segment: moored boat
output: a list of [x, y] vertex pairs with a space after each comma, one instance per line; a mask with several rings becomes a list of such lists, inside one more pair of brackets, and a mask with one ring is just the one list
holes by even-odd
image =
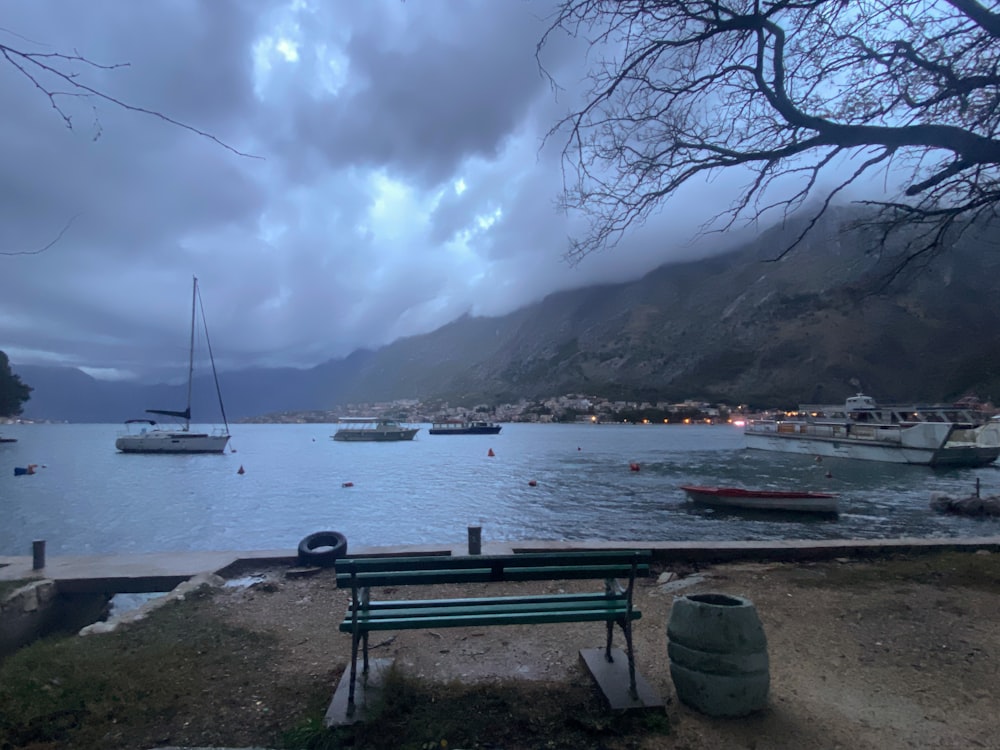
[[432, 422], [429, 434], [434, 435], [492, 435], [499, 434], [501, 430], [501, 425], [486, 421], [446, 420]]
[[122, 453], [141, 453], [145, 454], [168, 453], [172, 454], [223, 453], [230, 438], [228, 431], [221, 428], [211, 433], [191, 431], [189, 415], [178, 429], [171, 429], [158, 425], [154, 419], [133, 419], [125, 421], [126, 433], [118, 436], [115, 447]]
[[420, 428], [414, 428], [404, 425], [395, 419], [376, 417], [369, 418], [343, 418], [337, 421], [345, 425], [332, 436], [333, 440], [349, 442], [359, 441], [378, 442], [389, 442], [413, 440]]
[[769, 510], [791, 512], [837, 513], [838, 509], [838, 496], [834, 493], [794, 490], [757, 490], [734, 487], [726, 487], [685, 485], [680, 488], [685, 491], [692, 501], [710, 506], [759, 510]]
[[988, 414], [960, 405], [878, 405], [872, 397], [859, 394], [847, 399], [844, 405], [802, 405], [795, 414], [771, 419], [753, 420], [747, 423], [744, 433], [748, 448], [813, 455], [945, 467], [976, 467], [988, 465], [1000, 457], [1000, 423]]
[[[172, 417], [180, 422], [176, 428], [159, 426], [153, 419], [130, 419], [125, 422], [126, 432], [117, 437], [115, 444], [117, 451], [132, 454], [184, 454], [223, 453], [230, 437], [214, 362], [210, 348], [209, 353], [221, 415], [224, 425], [211, 433], [191, 431], [191, 400], [193, 379], [195, 331], [197, 303], [199, 296], [197, 277], [193, 281], [189, 359], [186, 409], [180, 410], [146, 409], [147, 413]], [[204, 334], [207, 341], [207, 324]]]

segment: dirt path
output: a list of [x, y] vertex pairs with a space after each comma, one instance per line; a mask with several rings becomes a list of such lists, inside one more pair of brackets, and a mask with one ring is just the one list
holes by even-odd
[[[643, 616], [634, 629], [639, 670], [669, 701], [667, 711], [673, 728], [667, 746], [678, 748], [837, 748], [884, 750], [919, 747], [1000, 748], [997, 717], [1000, 682], [1000, 556], [980, 553], [894, 561], [805, 564], [731, 564], [699, 570], [677, 570], [674, 582], [643, 581], [636, 600]], [[755, 603], [767, 635], [771, 678], [770, 708], [746, 719], [708, 719], [678, 702], [671, 683], [666, 648], [666, 626], [675, 595], [710, 591], [745, 596]], [[577, 655], [579, 649], [602, 645], [603, 626], [589, 624], [412, 631], [373, 636], [374, 656], [391, 657], [409, 673], [433, 680], [472, 681], [511, 677], [528, 680], [589, 681]], [[210, 599], [212, 607], [229, 622], [276, 635], [282, 646], [274, 669], [316, 680], [337, 672], [349, 661], [350, 639], [335, 629], [347, 606], [347, 593], [337, 589], [330, 570], [302, 578], [288, 578], [280, 571], [265, 571], [263, 581], [245, 588], [226, 588]], [[420, 597], [477, 595], [484, 587], [450, 587], [420, 591]], [[552, 591], [573, 590], [573, 584], [544, 585]], [[663, 737], [649, 739], [647, 747], [663, 747]], [[505, 590], [528, 590], [528, 585], [514, 585]]]

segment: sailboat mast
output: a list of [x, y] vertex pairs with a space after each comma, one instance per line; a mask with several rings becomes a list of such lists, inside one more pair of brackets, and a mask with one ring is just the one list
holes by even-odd
[[197, 290], [197, 276], [193, 277], [191, 327], [189, 357], [189, 367], [187, 393], [186, 414], [184, 430], [189, 430], [190, 424], [190, 415], [192, 395], [193, 370], [194, 358], [195, 328], [196, 305]]

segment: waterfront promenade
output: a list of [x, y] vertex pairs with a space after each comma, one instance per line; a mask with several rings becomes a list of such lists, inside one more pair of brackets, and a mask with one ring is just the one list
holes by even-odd
[[[0, 582], [42, 578], [54, 581], [63, 593], [131, 593], [164, 592], [199, 574], [237, 575], [246, 568], [297, 564], [296, 550], [256, 550], [252, 551], [191, 551], [157, 552], [129, 555], [65, 556], [47, 558], [43, 568], [34, 570], [32, 556], [0, 556]], [[622, 541], [560, 542], [556, 541], [484, 542], [481, 548], [484, 554], [561, 550], [629, 549], [651, 549], [656, 561], [664, 563], [705, 564], [746, 560], [761, 562], [819, 561], [841, 558], [875, 558], [889, 555], [984, 549], [1000, 552], [1000, 536], [938, 539], [912, 538], [870, 540], [796, 540], [695, 542], [691, 541], [634, 542]], [[468, 554], [464, 546], [434, 545], [349, 548], [349, 556], [396, 554]]]
[[[643, 613], [634, 630], [638, 670], [667, 701], [668, 736], [637, 729], [609, 747], [764, 748], [848, 748], [855, 750], [901, 750], [914, 747], [998, 747], [995, 728], [995, 683], [1000, 665], [1000, 632], [995, 625], [1000, 599], [997, 574], [1000, 535], [974, 538], [755, 542], [525, 542], [483, 545], [484, 554], [553, 549], [652, 548], [659, 574], [643, 581], [636, 589], [636, 605]], [[78, 731], [100, 736], [108, 749], [172, 745], [191, 747], [274, 747], [281, 732], [300, 724], [309, 707], [327, 706], [350, 658], [350, 638], [336, 629], [348, 603], [331, 570], [300, 570], [294, 549], [49, 558], [43, 570], [32, 570], [32, 556], [0, 558], [0, 582], [51, 578], [59, 589], [90, 591], [168, 587], [174, 580], [216, 581], [212, 596], [184, 598], [183, 611], [165, 607], [166, 618], [128, 621], [101, 664], [114, 675], [143, 670], [127, 660], [155, 653], [156, 667], [136, 685], [124, 680], [121, 701], [142, 708], [101, 723], [99, 711]], [[436, 727], [452, 726], [453, 702], [487, 696], [476, 717], [499, 699], [522, 720], [497, 723], [485, 737], [500, 747], [539, 747], [551, 740], [576, 739], [581, 748], [594, 729], [613, 720], [586, 702], [590, 687], [577, 652], [603, 643], [602, 628], [584, 623], [526, 627], [403, 631], [373, 641], [377, 656], [394, 660], [429, 711], [439, 697], [449, 708], [436, 719]], [[743, 719], [718, 719], [702, 715], [676, 700], [668, 663], [666, 628], [676, 595], [720, 591], [749, 598], [757, 607], [767, 636], [771, 681], [768, 709]], [[349, 549], [350, 554], [466, 553], [464, 546], [427, 546]], [[428, 589], [426, 596], [482, 596], [483, 586], [447, 585]], [[534, 593], [539, 584], [525, 582], [504, 593]], [[523, 742], [499, 741], [516, 724]], [[248, 583], [225, 587], [209, 572]], [[66, 679], [62, 662], [52, 666], [52, 679]], [[184, 612], [177, 631], [169, 612]], [[458, 740], [455, 730], [433, 738]], [[190, 671], [195, 681], [178, 687]]]

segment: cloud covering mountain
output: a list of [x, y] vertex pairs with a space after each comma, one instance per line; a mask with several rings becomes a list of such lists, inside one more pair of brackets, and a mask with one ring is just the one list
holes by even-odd
[[[543, 141], [552, 126], [578, 99], [588, 60], [583, 42], [556, 35], [535, 59], [552, 3], [432, 0], [325, 3], [317, 0], [94, 2], [38, 1], [5, 5], [0, 44], [23, 52], [68, 55], [74, 59], [37, 58], [114, 101], [84, 92], [23, 57], [1, 62], [0, 189], [0, 347], [16, 364], [76, 366], [100, 378], [177, 378], [186, 363], [189, 278], [200, 277], [219, 366], [224, 370], [252, 367], [304, 367], [434, 329], [463, 315], [503, 315], [557, 291], [634, 278], [669, 259], [717, 249], [690, 247], [698, 222], [724, 207], [727, 181], [673, 204], [616, 250], [569, 267], [562, 255], [580, 219], [557, 212], [562, 136]], [[159, 118], [158, 113], [217, 138], [230, 148]]]

